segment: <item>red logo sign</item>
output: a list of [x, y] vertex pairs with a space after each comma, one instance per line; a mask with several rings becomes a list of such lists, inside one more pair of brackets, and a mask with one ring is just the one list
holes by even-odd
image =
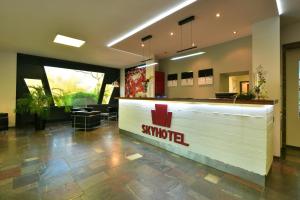
[[[184, 146], [189, 146], [189, 144], [185, 142], [185, 137], [183, 133], [178, 132], [152, 126], [142, 124], [142, 133], [166, 140], [170, 140], [168, 141], [173, 142], [180, 144]], [[155, 125], [166, 127], [170, 129], [172, 117], [172, 112], [168, 112], [168, 105], [162, 104], [155, 104], [155, 110], [151, 110], [152, 119], [152, 123]]]
[[167, 105], [161, 104], [155, 104], [155, 110], [151, 110], [152, 118], [152, 122], [153, 124], [161, 126], [170, 128], [171, 125], [172, 113], [167, 111], [168, 107]]

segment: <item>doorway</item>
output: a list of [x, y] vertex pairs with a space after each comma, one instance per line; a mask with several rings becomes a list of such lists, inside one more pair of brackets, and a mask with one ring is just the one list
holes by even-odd
[[283, 123], [285, 130], [283, 130], [283, 145], [296, 147], [300, 147], [300, 88], [300, 42], [299, 47], [295, 46], [293, 48], [285, 49], [284, 51], [283, 80], [283, 91], [284, 101], [283, 105], [284, 111], [283, 115], [284, 119]]
[[248, 70], [244, 72], [238, 72], [226, 73], [220, 74], [220, 87], [219, 91], [223, 92], [227, 92], [240, 94], [244, 94], [249, 92], [249, 79], [250, 79]]

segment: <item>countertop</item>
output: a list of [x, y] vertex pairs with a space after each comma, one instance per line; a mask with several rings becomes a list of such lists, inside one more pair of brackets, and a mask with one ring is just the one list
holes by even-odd
[[234, 100], [232, 99], [219, 99], [215, 98], [203, 99], [182, 98], [131, 98], [123, 97], [119, 97], [115, 99], [137, 100], [148, 100], [167, 101], [173, 101], [192, 102], [199, 102], [218, 103], [222, 103], [243, 104], [270, 105], [274, 105], [278, 103], [278, 100], [247, 100], [237, 99], [234, 103]]

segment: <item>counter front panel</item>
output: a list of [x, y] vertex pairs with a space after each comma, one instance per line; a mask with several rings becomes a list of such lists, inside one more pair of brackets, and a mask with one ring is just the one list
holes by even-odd
[[273, 105], [238, 104], [226, 103], [215, 103], [195, 102], [173, 101], [172, 101], [119, 99], [119, 127], [121, 131], [126, 132], [138, 138], [172, 152], [203, 163], [233, 174], [238, 175], [246, 179], [253, 179], [252, 181], [261, 185], [270, 168], [273, 157], [272, 153], [273, 129]]

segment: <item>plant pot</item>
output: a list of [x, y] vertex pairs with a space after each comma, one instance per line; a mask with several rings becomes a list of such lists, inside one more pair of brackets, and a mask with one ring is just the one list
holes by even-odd
[[42, 117], [40, 117], [36, 115], [35, 116], [35, 130], [45, 130], [46, 120], [41, 118]]

